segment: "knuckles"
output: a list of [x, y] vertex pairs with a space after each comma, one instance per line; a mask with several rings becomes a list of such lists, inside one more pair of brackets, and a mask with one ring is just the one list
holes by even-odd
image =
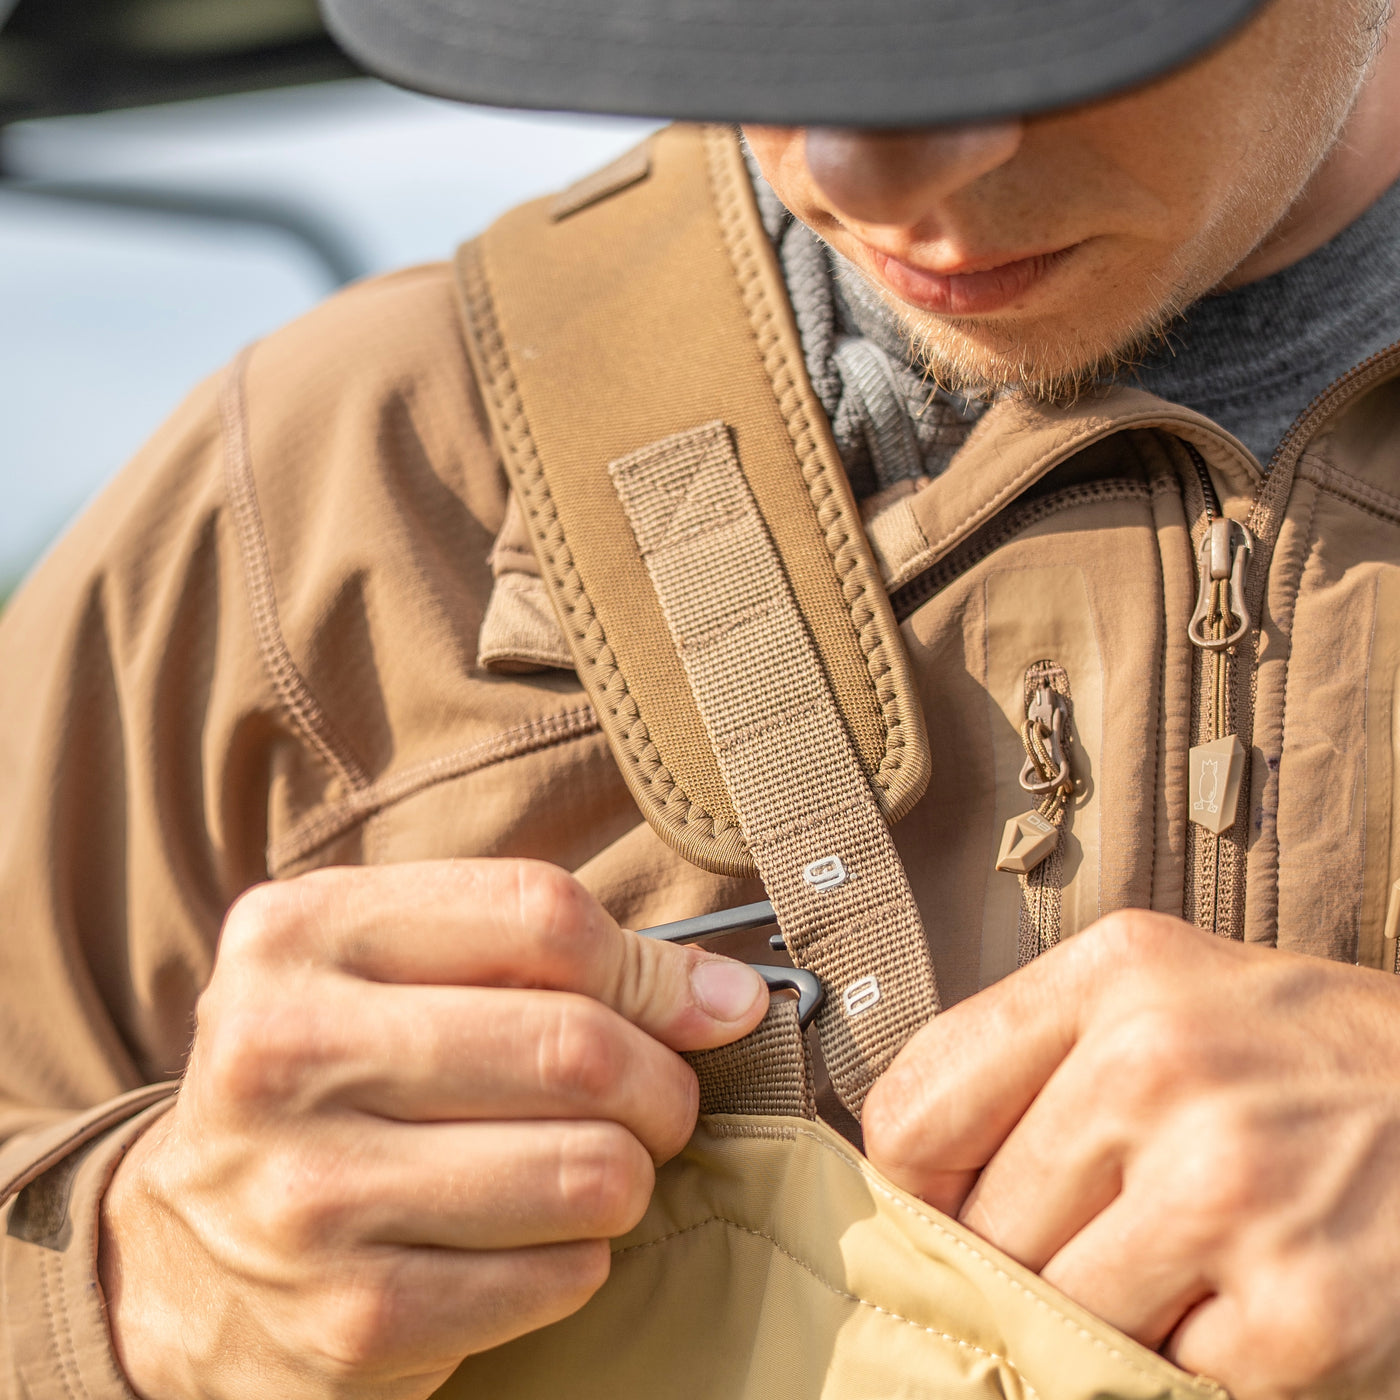
[[627, 1048], [619, 1042], [615, 1018], [600, 1004], [583, 997], [558, 996], [549, 1000], [545, 1016], [536, 1038], [538, 1083], [545, 1095], [585, 1109], [607, 1103], [615, 1095], [626, 1068]]
[[318, 872], [290, 881], [269, 881], [246, 890], [228, 910], [220, 936], [219, 957], [222, 962], [269, 961], [284, 955], [301, 944], [313, 908], [321, 899], [328, 883], [327, 872]]
[[1130, 1108], [1153, 1113], [1216, 1080], [1220, 1069], [1216, 1062], [1216, 1041], [1212, 1030], [1193, 1009], [1167, 1001], [1139, 1007], [1085, 1038], [1082, 1051], [1092, 1057], [1098, 1071], [1089, 1076], [1102, 1085], [1112, 1097]]
[[597, 926], [598, 908], [594, 899], [572, 875], [557, 866], [535, 861], [514, 861], [515, 911], [521, 932], [541, 964], [550, 969], [571, 969], [581, 966], [595, 951], [593, 933]]
[[186, 1087], [207, 1104], [213, 1103], [234, 1113], [296, 1102], [305, 1097], [316, 1067], [333, 1058], [335, 1041], [314, 998], [289, 998], [283, 995], [246, 996], [241, 988], [213, 982], [198, 1003], [198, 1031]]
[[[1259, 1261], [1242, 1282], [1228, 1356], [1180, 1358], [1194, 1367], [1198, 1361], [1240, 1397], [1394, 1394], [1393, 1369], [1396, 1347], [1393, 1318], [1383, 1319], [1360, 1293], [1348, 1261], [1327, 1262], [1312, 1255], [1288, 1268], [1276, 1260]], [[1389, 1383], [1383, 1386], [1376, 1384], [1383, 1374]]]
[[561, 1139], [556, 1166], [556, 1187], [563, 1212], [582, 1237], [613, 1237], [624, 1234], [640, 1221], [649, 1202], [655, 1178], [652, 1160], [634, 1137], [617, 1124], [599, 1121], [575, 1124]]
[[1207, 935], [1179, 919], [1142, 910], [1124, 909], [1107, 914], [1062, 946], [1077, 960], [1086, 975], [1101, 984], [1105, 978], [1145, 972], [1157, 981], [1169, 965], [1178, 963], [1184, 948], [1191, 948], [1193, 955], [1210, 948], [1215, 935]]
[[308, 1257], [358, 1238], [364, 1195], [355, 1180], [356, 1164], [342, 1152], [325, 1151], [314, 1141], [285, 1141], [260, 1156], [243, 1193], [243, 1216], [266, 1247], [281, 1253]]
[[387, 1379], [404, 1351], [404, 1334], [409, 1328], [417, 1303], [416, 1290], [408, 1278], [402, 1256], [386, 1253], [372, 1263], [365, 1263], [350, 1282], [337, 1286], [316, 1311], [314, 1334], [306, 1339], [308, 1352], [317, 1358], [316, 1370], [332, 1385], [332, 1394], [363, 1395], [365, 1384], [383, 1375]]

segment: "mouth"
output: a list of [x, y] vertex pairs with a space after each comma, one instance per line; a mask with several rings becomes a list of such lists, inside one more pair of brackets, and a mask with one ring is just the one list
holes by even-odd
[[901, 300], [924, 311], [953, 317], [985, 315], [1011, 306], [1061, 265], [1080, 245], [1076, 244], [1052, 251], [998, 262], [968, 260], [948, 270], [925, 269], [866, 245], [864, 249], [879, 280]]

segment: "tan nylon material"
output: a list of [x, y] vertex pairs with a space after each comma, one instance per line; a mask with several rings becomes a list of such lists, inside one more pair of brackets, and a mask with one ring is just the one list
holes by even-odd
[[794, 999], [775, 997], [764, 1020], [754, 1032], [737, 1042], [711, 1050], [686, 1055], [699, 1079], [701, 1114], [725, 1113], [799, 1117], [813, 1121], [817, 1116], [814, 1075], [806, 1038], [797, 1021], [797, 1007]]
[[509, 1396], [514, 1400], [615, 1400], [665, 1395], [667, 1400], [995, 1400], [1224, 1400], [1224, 1393], [1113, 1330], [953, 1221], [892, 1186], [821, 1123], [723, 1118], [705, 1120], [681, 1156], [660, 1169], [652, 1202], [640, 1226], [615, 1243], [608, 1284], [574, 1317], [466, 1361], [438, 1393], [440, 1400]]
[[[777, 554], [722, 423], [713, 423], [658, 442], [609, 466], [679, 654], [746, 838], [775, 909], [793, 962], [816, 972], [829, 992], [818, 1019], [824, 1057], [838, 1096], [856, 1114], [870, 1085], [903, 1045], [938, 1009], [936, 984], [921, 919], [891, 836], [837, 707]], [[803, 874], [813, 862], [838, 858], [846, 874], [837, 886], [822, 891]], [[847, 991], [873, 977], [879, 998], [854, 1013], [847, 1009]]]

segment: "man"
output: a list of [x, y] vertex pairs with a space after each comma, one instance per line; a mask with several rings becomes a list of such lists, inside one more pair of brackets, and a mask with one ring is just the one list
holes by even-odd
[[[606, 59], [618, 35], [563, 24], [556, 60], [517, 8], [431, 33], [430, 13], [337, 6], [343, 31], [400, 78], [475, 98], [744, 119], [759, 209], [787, 284], [807, 366], [897, 597], [933, 747], [933, 784], [894, 834], [927, 925], [946, 1011], [916, 1033], [869, 1091], [860, 1123], [871, 1162], [1122, 1333], [1239, 1396], [1391, 1395], [1400, 1381], [1400, 994], [1391, 924], [1397, 578], [1394, 394], [1400, 319], [1394, 183], [1400, 172], [1400, 59], [1371, 0], [1275, 0], [1151, 30], [1152, 7], [974, 7], [994, 29], [924, 51], [866, 10], [824, 50], [809, 6], [793, 13], [768, 57], [742, 24]], [[17, 1395], [430, 1395], [463, 1359], [574, 1313], [606, 1282], [610, 1239], [629, 1232], [696, 1121], [696, 1078], [678, 1054], [736, 1043], [765, 1015], [767, 988], [742, 964], [620, 930], [762, 897], [754, 882], [692, 868], [640, 823], [547, 619], [490, 659], [486, 603], [540, 574], [507, 510], [480, 346], [469, 369], [445, 272], [433, 268], [366, 285], [256, 348], [224, 384], [201, 390], [29, 584], [4, 621], [5, 1180], [24, 1186], [9, 1206], [3, 1353]], [[1018, 878], [991, 869], [1024, 759], [1058, 846]], [[1205, 821], [1227, 783], [1240, 784], [1238, 825]], [[1186, 635], [1198, 557], [1210, 630]], [[1033, 736], [1079, 766], [1042, 778]], [[636, 168], [580, 199], [625, 199]], [[1042, 635], [1065, 649], [1031, 675]]]

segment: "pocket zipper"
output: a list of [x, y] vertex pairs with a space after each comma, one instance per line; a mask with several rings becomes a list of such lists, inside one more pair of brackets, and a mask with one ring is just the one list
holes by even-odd
[[1020, 732], [1026, 756], [1018, 779], [1023, 790], [1040, 799], [1038, 806], [1007, 821], [995, 868], [1018, 875], [1022, 896], [1018, 927], [1018, 965], [1023, 965], [1060, 940], [1063, 875], [1063, 831], [1075, 791], [1070, 754], [1073, 741], [1069, 677], [1062, 666], [1050, 659], [1033, 662], [1024, 675], [1025, 718]]

